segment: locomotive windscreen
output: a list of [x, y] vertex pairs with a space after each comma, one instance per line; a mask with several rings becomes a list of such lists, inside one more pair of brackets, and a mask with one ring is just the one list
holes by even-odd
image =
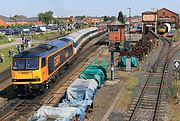
[[16, 57], [13, 61], [13, 65], [12, 69], [15, 70], [34, 70], [38, 69], [39, 65], [38, 64], [38, 59], [16, 59]]

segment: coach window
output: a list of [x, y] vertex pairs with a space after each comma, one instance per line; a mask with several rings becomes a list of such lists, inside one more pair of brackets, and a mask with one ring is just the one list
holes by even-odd
[[46, 57], [42, 58], [42, 62], [41, 67], [43, 68], [46, 64], [46, 58], [44, 58]]

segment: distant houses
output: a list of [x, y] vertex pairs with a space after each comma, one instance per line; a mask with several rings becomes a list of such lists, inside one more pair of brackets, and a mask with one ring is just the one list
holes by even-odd
[[97, 24], [101, 22], [100, 18], [87, 16], [87, 18], [86, 16], [83, 20], [83, 22], [90, 25], [93, 24]]
[[15, 25], [22, 25], [29, 24], [33, 24], [38, 25], [43, 23], [37, 19], [39, 18], [37, 17], [32, 17], [28, 18], [25, 16], [19, 15], [21, 16], [8, 17], [0, 15], [0, 26], [4, 26], [5, 27]]

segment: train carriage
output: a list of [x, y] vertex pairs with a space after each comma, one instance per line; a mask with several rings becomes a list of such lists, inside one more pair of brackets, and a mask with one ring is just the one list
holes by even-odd
[[71, 34], [70, 34], [67, 36], [65, 37], [71, 39], [73, 42], [74, 40], [74, 44], [75, 52], [76, 54], [83, 45], [85, 43], [89, 40], [87, 39], [92, 39], [94, 37], [98, 34], [98, 28], [96, 27], [89, 27], [91, 28], [84, 29], [77, 32], [75, 32]]

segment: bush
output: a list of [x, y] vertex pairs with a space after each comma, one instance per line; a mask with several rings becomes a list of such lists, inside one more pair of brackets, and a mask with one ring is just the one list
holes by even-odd
[[131, 78], [129, 81], [127, 88], [129, 91], [132, 91], [137, 84], [138, 80], [137, 77], [134, 76], [132, 77]]
[[[31, 35], [32, 39], [39, 40], [50, 40], [58, 37], [62, 35], [61, 34], [58, 30], [58, 32], [49, 32], [37, 34]], [[64, 31], [63, 34], [65, 33]]]
[[0, 40], [4, 39], [7, 40], [8, 40], [6, 36], [2, 34], [0, 34]]

